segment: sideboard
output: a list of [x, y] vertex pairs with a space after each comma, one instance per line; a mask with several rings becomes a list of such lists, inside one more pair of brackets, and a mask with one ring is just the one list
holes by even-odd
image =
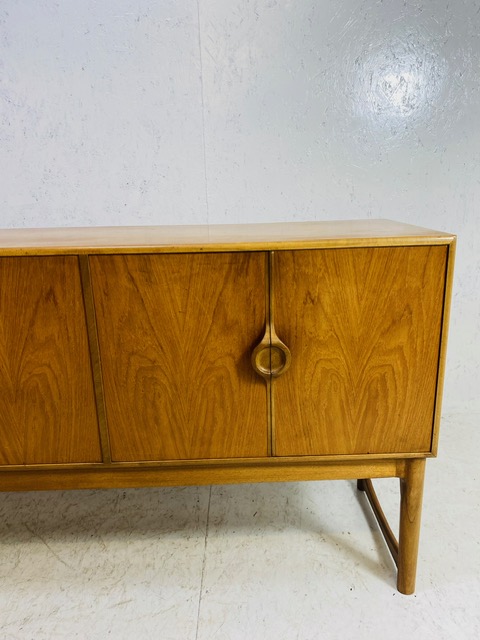
[[[194, 226], [1, 230], [0, 234], [0, 487], [2, 491], [152, 486], [241, 482], [355, 479], [367, 495], [398, 568], [398, 589], [406, 594], [414, 592], [425, 462], [437, 449], [455, 242], [454, 235], [385, 220]], [[398, 476], [401, 492], [398, 542], [382, 512], [371, 479]]]

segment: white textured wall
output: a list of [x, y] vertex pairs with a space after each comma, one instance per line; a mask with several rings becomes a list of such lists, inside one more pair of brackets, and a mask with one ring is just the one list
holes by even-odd
[[158, 0], [61, 0], [2, 0], [0, 7], [0, 117], [1, 227], [229, 222], [306, 219], [387, 217], [459, 233], [459, 245], [445, 402], [445, 408], [480, 408], [480, 245], [477, 218], [480, 195], [480, 1], [328, 0]]

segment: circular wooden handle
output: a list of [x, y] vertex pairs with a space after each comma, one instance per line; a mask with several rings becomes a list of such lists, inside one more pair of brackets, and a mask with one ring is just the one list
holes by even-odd
[[290, 365], [291, 361], [291, 354], [288, 348], [277, 338], [273, 344], [268, 341], [264, 340], [254, 349], [251, 360], [253, 368], [258, 374], [267, 379], [271, 377], [277, 377], [284, 373]]

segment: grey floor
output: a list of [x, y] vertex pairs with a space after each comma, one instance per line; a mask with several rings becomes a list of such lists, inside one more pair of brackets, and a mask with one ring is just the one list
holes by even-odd
[[[363, 497], [352, 482], [297, 483], [133, 490], [15, 493], [0, 493], [0, 639], [40, 640], [61, 638], [195, 640], [296, 640], [351, 638], [480, 639], [480, 525], [478, 475], [479, 427], [480, 415], [447, 415], [443, 420], [439, 459], [428, 461], [421, 544], [416, 595], [408, 597], [395, 592], [395, 569]], [[397, 522], [398, 480], [381, 480], [375, 485], [393, 522]]]

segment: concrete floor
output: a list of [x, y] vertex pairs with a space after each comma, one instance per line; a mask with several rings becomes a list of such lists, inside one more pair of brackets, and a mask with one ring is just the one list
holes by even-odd
[[[357, 493], [354, 482], [297, 483], [133, 490], [15, 493], [0, 494], [0, 638], [26, 640], [73, 638], [89, 639], [232, 640], [401, 639], [480, 639], [480, 492], [478, 486], [479, 415], [449, 415], [443, 419], [439, 458], [428, 462], [416, 596], [402, 596], [395, 590], [395, 569], [362, 494]], [[398, 503], [397, 480], [380, 480], [376, 485], [387, 513], [396, 524]]]

